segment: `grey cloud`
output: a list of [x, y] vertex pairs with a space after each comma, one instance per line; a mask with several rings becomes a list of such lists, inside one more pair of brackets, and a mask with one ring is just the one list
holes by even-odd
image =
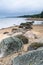
[[39, 13], [37, 12], [43, 11], [43, 0], [0, 0], [0, 14], [2, 10], [3, 13], [14, 13], [18, 14], [16, 13], [22, 14], [23, 13], [25, 14], [28, 13], [26, 14], [31, 13]]

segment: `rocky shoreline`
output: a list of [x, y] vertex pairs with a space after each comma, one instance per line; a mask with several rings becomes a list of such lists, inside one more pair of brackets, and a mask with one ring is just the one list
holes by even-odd
[[[2, 41], [5, 40], [8, 43], [9, 40], [9, 45], [7, 45], [5, 46], [6, 43], [4, 42], [5, 43], [3, 47], [0, 47], [0, 48], [4, 48], [6, 50], [6, 47], [7, 47], [7, 50], [8, 50], [7, 53], [8, 53], [9, 49], [8, 48], [10, 47], [11, 48], [16, 45], [15, 45], [12, 44], [11, 46], [9, 46], [11, 44], [11, 41], [12, 43], [15, 43], [14, 41], [12, 41], [12, 38], [10, 40], [9, 37], [15, 37], [15, 39], [14, 40], [17, 38], [21, 40], [20, 43], [21, 43], [21, 41], [23, 42], [23, 47], [22, 47], [22, 50], [18, 52], [15, 53], [11, 51], [12, 53], [4, 57], [0, 58], [0, 65], [19, 65], [19, 64], [16, 64], [17, 61], [19, 63], [20, 60], [21, 60], [20, 65], [43, 65], [42, 61], [43, 61], [43, 56], [40, 55], [43, 55], [42, 51], [43, 52], [43, 26], [33, 26], [33, 29], [32, 30], [29, 30], [29, 29], [23, 29], [23, 28], [19, 28], [19, 26], [12, 26], [13, 27], [5, 28], [5, 29], [2, 29], [0, 30], [0, 44], [1, 44]], [[15, 57], [18, 59], [19, 58], [19, 56], [21, 56], [19, 61], [18, 60], [16, 61]], [[33, 62], [34, 61], [34, 57], [36, 57], [35, 63]], [[29, 59], [29, 56], [32, 57], [32, 59], [31, 58]], [[16, 42], [18, 44], [18, 41], [16, 40]], [[24, 59], [26, 59], [26, 64]], [[7, 38], [8, 40], [7, 41], [5, 39]], [[24, 61], [24, 63], [21, 63], [22, 62]], [[13, 48], [13, 51], [15, 47]], [[26, 58], [25, 58], [25, 55], [26, 55]], [[30, 63], [30, 61], [33, 61]], [[30, 56], [31, 54], [32, 56]], [[24, 59], [22, 57], [24, 57]], [[41, 61], [40, 59], [42, 59]], [[36, 60], [38, 60], [38, 62]], [[36, 55], [37, 55], [37, 58]], [[27, 59], [28, 56], [28, 59]], [[25, 43], [25, 42], [27, 42]], [[36, 48], [38, 48], [36, 49]], [[39, 49], [37, 50], [37, 49]], [[40, 50], [40, 49], [42, 49]], [[7, 54], [5, 53], [5, 54]], [[12, 61], [12, 60], [14, 60]], [[14, 63], [12, 64], [12, 63]], [[28, 41], [28, 42], [27, 41]], [[0, 45], [1, 46], [1, 45]], [[16, 46], [17, 46], [17, 45]], [[11, 50], [11, 49], [10, 50]], [[31, 49], [31, 50], [30, 49]], [[34, 51], [33, 51], [34, 50]], [[31, 51], [31, 52], [30, 52]], [[39, 55], [39, 56], [38, 56]], [[40, 56], [40, 57], [39, 57]], [[21, 58], [22, 58], [22, 59]], [[28, 59], [29, 59], [29, 60]], [[30, 60], [30, 61], [29, 61]], [[29, 62], [28, 61], [29, 61]], [[42, 63], [42, 64], [41, 64]]]

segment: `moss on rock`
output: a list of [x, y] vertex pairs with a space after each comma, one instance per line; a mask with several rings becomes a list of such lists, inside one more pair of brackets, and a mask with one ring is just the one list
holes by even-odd
[[22, 35], [17, 35], [16, 37], [22, 40], [24, 44], [28, 44], [28, 40], [27, 37], [26, 37]]

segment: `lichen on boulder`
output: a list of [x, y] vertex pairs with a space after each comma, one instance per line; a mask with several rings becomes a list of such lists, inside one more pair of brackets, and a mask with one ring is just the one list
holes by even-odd
[[17, 53], [20, 49], [21, 50], [23, 43], [19, 38], [13, 37], [9, 37], [4, 39], [0, 42], [0, 52], [1, 50], [0, 54], [3, 53], [5, 53], [3, 55], [5, 56], [11, 54], [11, 53], [16, 51]]
[[12, 60], [12, 65], [43, 65], [43, 49], [39, 49], [41, 50], [37, 50], [31, 51], [23, 55], [17, 57]]

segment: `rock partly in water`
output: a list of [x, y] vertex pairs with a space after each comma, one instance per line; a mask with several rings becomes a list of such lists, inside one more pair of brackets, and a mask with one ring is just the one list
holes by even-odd
[[5, 56], [11, 54], [11, 53], [16, 51], [17, 53], [20, 49], [21, 51], [21, 48], [23, 44], [23, 43], [19, 38], [13, 37], [9, 37], [4, 39], [0, 42], [0, 54], [4, 54], [2, 55]]
[[43, 49], [38, 50], [32, 51], [31, 51], [23, 55], [17, 57], [12, 60], [12, 65], [43, 65]]

